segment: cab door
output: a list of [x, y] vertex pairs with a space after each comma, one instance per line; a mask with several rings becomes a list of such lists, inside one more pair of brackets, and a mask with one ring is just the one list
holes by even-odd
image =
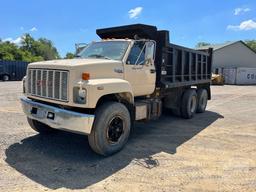
[[154, 92], [155, 88], [156, 74], [155, 66], [154, 65], [155, 43], [154, 41], [145, 41], [140, 40], [138, 41], [134, 41], [126, 61], [124, 69], [125, 72], [124, 75], [125, 80], [129, 81], [131, 85], [133, 90], [134, 96], [141, 96], [148, 95]]

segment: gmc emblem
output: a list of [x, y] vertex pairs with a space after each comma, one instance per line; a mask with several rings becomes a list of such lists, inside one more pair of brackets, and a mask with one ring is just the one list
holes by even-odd
[[48, 86], [52, 86], [52, 81], [48, 81], [48, 82], [46, 80], [37, 80], [37, 86], [46, 86], [47, 84], [48, 83]]

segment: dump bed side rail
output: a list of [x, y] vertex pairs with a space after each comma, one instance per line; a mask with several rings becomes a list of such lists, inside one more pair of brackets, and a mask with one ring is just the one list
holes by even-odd
[[176, 87], [196, 84], [209, 83], [211, 79], [211, 73], [212, 53], [212, 49], [210, 49], [206, 52], [198, 51], [172, 44], [169, 44], [169, 46], [163, 47], [162, 52], [161, 78], [161, 82], [167, 87]]

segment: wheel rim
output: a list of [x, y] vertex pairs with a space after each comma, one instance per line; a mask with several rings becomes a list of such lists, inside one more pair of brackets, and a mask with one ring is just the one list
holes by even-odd
[[194, 113], [196, 108], [196, 100], [197, 100], [196, 96], [192, 96], [192, 98], [190, 104], [191, 113]]
[[119, 142], [122, 135], [123, 135], [124, 131], [124, 124], [123, 120], [120, 116], [117, 116], [113, 117], [110, 121], [108, 125], [107, 136], [107, 140], [108, 138], [109, 143], [114, 144]]

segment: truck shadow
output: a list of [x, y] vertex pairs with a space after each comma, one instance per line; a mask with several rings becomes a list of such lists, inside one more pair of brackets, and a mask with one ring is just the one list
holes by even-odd
[[157, 153], [164, 152], [171, 154], [175, 154], [178, 147], [196, 135], [218, 119], [224, 117], [216, 113], [208, 111], [203, 114], [198, 114], [191, 121], [165, 115], [158, 120], [150, 122], [146, 124], [141, 123], [137, 123], [130, 139], [127, 145], [121, 152], [109, 157], [103, 157], [96, 154], [89, 148], [87, 137], [69, 133], [59, 132], [55, 134], [45, 136], [35, 135], [24, 139], [20, 142], [12, 145], [6, 150], [6, 162], [12, 167], [30, 179], [48, 188], [55, 189], [61, 188], [76, 189], [82, 189], [106, 178], [130, 164], [135, 164], [150, 169], [159, 166], [159, 162], [151, 156]]

